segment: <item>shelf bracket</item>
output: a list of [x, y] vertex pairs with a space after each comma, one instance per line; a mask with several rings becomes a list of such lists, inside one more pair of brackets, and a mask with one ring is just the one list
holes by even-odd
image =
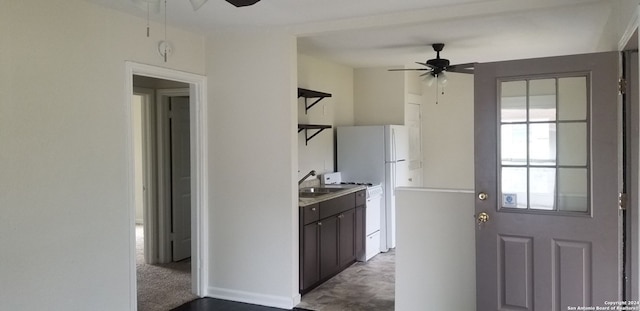
[[[319, 134], [326, 129], [331, 128], [331, 126], [329, 125], [306, 125], [300, 124], [298, 128], [298, 133], [302, 132], [303, 130], [305, 133], [305, 145], [308, 145], [308, 142], [313, 138]], [[312, 130], [317, 130], [314, 132], [309, 136], [309, 131]]]
[[309, 109], [310, 109], [319, 102], [323, 99], [326, 97], [322, 97], [317, 99], [310, 105], [309, 106], [307, 100], [309, 99], [306, 97], [304, 98], [305, 104], [305, 113], [306, 115]]
[[316, 136], [323, 131], [324, 131], [325, 128], [320, 128], [322, 129], [319, 129], [314, 133], [310, 136], [308, 136], [308, 129], [305, 129], [305, 145], [308, 145], [308, 141], [315, 137]]

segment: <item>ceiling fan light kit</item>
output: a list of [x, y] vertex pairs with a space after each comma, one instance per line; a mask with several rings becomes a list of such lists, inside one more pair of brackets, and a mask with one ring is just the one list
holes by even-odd
[[431, 73], [425, 74], [424, 80], [427, 85], [427, 86], [431, 87], [437, 81], [437, 85], [441, 87], [445, 87], [448, 83], [448, 79], [445, 73], [443, 72], [442, 72], [438, 74]]

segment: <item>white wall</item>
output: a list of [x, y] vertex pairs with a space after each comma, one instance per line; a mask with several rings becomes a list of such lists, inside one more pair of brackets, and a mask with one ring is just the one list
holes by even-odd
[[49, 1], [2, 1], [0, 12], [0, 208], [0, 310], [129, 310], [131, 305], [130, 219], [128, 165], [130, 161], [130, 146], [126, 140], [125, 124], [131, 121], [126, 118], [125, 95], [125, 59], [202, 74], [204, 74], [204, 37], [170, 28], [167, 33], [175, 48], [175, 53], [165, 64], [157, 52], [158, 37], [145, 38], [145, 21], [79, 0], [54, 0]]
[[393, 124], [404, 125], [404, 116], [405, 94], [406, 90], [405, 81], [405, 74], [401, 72], [390, 72], [385, 68], [359, 68], [354, 70], [354, 120], [356, 125], [374, 125]]
[[474, 193], [470, 191], [447, 191], [424, 189], [399, 188], [396, 193], [397, 246], [396, 251], [396, 291], [395, 310], [400, 311], [425, 310], [460, 310], [471, 311], [475, 310], [476, 294], [475, 232], [474, 217]]
[[207, 39], [207, 60], [209, 108], [209, 123], [212, 127], [209, 139], [210, 194], [212, 203], [210, 214], [211, 265], [209, 295], [216, 297], [287, 308], [299, 303], [298, 284], [298, 252], [297, 149], [297, 109], [296, 42], [295, 37], [273, 31], [258, 31], [241, 33], [215, 33]]
[[[353, 86], [354, 76], [352, 68], [303, 54], [298, 54], [298, 87], [330, 93], [333, 97], [323, 99], [314, 106], [305, 114], [304, 99], [299, 97], [297, 106], [298, 123], [305, 124], [324, 124], [333, 126], [332, 130], [324, 130], [305, 145], [304, 131], [298, 134], [298, 179], [302, 177], [311, 170], [315, 170], [319, 174], [325, 172], [333, 172], [335, 167], [334, 156], [334, 135], [336, 126], [353, 125], [354, 121]], [[309, 105], [316, 99], [309, 99]], [[309, 135], [315, 132], [311, 131]]]
[[[429, 87], [425, 85], [423, 89], [424, 102], [423, 107], [423, 147], [424, 171], [423, 186], [429, 188], [468, 189], [474, 189], [474, 120], [473, 75], [454, 73], [447, 73], [448, 79], [448, 85], [437, 94], [435, 85]], [[438, 98], [438, 104], [436, 104], [436, 94]]]

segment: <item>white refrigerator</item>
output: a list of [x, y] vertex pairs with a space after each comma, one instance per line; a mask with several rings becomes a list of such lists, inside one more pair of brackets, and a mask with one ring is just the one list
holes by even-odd
[[381, 209], [381, 251], [385, 252], [395, 247], [395, 187], [408, 186], [408, 156], [409, 150], [408, 131], [405, 126], [395, 125], [383, 125], [381, 126], [353, 126], [337, 127], [336, 149], [337, 157], [337, 171], [342, 172], [342, 180], [348, 182], [365, 182], [374, 184], [381, 184], [384, 190], [383, 205]]

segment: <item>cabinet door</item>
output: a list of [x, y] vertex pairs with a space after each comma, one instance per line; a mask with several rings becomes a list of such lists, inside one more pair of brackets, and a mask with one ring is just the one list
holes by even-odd
[[354, 261], [356, 257], [355, 248], [355, 221], [356, 217], [355, 213], [355, 209], [351, 209], [342, 213], [338, 215], [339, 223], [339, 248], [340, 268], [350, 264]]
[[366, 205], [362, 205], [355, 208], [355, 247], [356, 259], [359, 261], [366, 261], [366, 248], [365, 250], [366, 236], [365, 226], [366, 218]]
[[338, 254], [338, 215], [320, 220], [318, 223], [320, 235], [320, 278], [322, 279], [336, 273], [340, 269], [340, 264]]
[[319, 246], [318, 248], [319, 235], [318, 224], [314, 222], [303, 227], [302, 248], [301, 276], [300, 289], [301, 291], [306, 289], [318, 282], [320, 278], [319, 265]]

